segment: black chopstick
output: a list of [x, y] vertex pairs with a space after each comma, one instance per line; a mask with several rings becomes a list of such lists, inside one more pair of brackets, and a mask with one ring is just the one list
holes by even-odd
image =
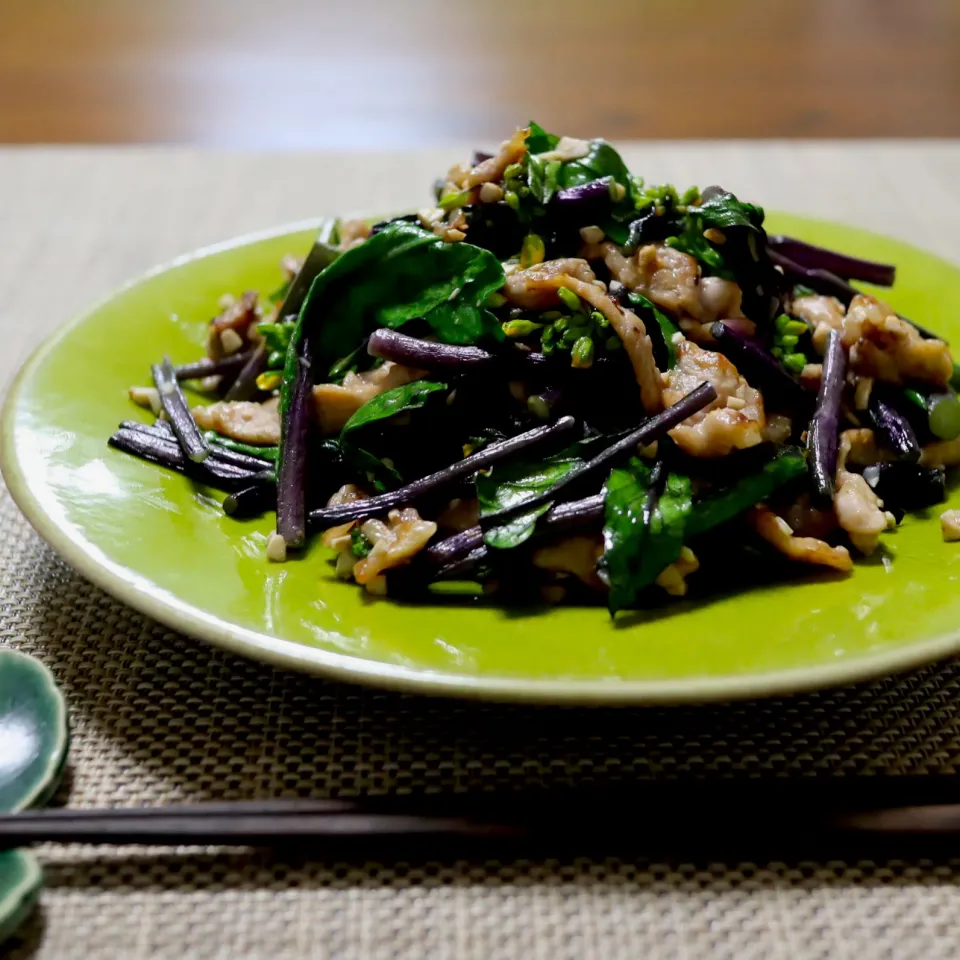
[[249, 813], [242, 816], [209, 815], [199, 809], [194, 815], [167, 817], [155, 814], [139, 818], [131, 817], [106, 818], [86, 821], [53, 819], [20, 824], [6, 822], [19, 819], [16, 815], [4, 819], [0, 826], [0, 848], [26, 845], [43, 842], [90, 843], [96, 844], [201, 845], [219, 844], [253, 846], [269, 846], [287, 841], [314, 838], [342, 839], [351, 837], [383, 840], [394, 837], [493, 836], [509, 833], [511, 828], [454, 818], [426, 817], [415, 815], [363, 813], [300, 813], [294, 816], [271, 813], [263, 814]]
[[960, 778], [928, 776], [920, 777], [862, 777], [792, 780], [643, 782], [624, 787], [482, 794], [412, 795], [362, 799], [251, 801], [144, 808], [39, 810], [0, 816], [0, 848], [43, 842], [111, 844], [272, 846], [314, 840], [340, 852], [373, 844], [388, 852], [392, 843], [413, 842], [420, 851], [433, 844], [442, 851], [461, 840], [490, 856], [532, 851], [638, 851], [647, 854], [811, 855], [857, 849], [872, 855], [957, 852], [960, 843]]

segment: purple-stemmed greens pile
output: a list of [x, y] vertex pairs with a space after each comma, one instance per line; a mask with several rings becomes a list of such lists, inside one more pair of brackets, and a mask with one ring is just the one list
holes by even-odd
[[[328, 564], [330, 552], [303, 554], [315, 539], [333, 551], [336, 574], [374, 593], [404, 599], [480, 590], [499, 603], [602, 600], [614, 612], [729, 583], [740, 590], [752, 583], [751, 569], [778, 574], [803, 564], [847, 573], [855, 555], [882, 549], [881, 536], [912, 512], [945, 499], [945, 468], [960, 463], [960, 405], [949, 345], [878, 299], [874, 290], [894, 283], [895, 268], [764, 231], [764, 211], [718, 186], [682, 191], [633, 176], [610, 143], [553, 136], [531, 122], [491, 154], [478, 154], [437, 181], [433, 206], [388, 221], [328, 223], [303, 261], [286, 258], [284, 284], [270, 296], [227, 297], [210, 323], [206, 357], [177, 368], [165, 358], [153, 367], [153, 388], [133, 388], [130, 395], [157, 415], [151, 425], [125, 419], [110, 444], [227, 494], [223, 510], [238, 521], [275, 511], [276, 529], [266, 542], [266, 560]], [[182, 384], [212, 400], [191, 408]]]

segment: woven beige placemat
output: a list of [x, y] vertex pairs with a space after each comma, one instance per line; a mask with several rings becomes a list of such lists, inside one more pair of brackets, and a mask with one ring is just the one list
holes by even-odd
[[[278, 672], [174, 635], [110, 599], [76, 575], [35, 536], [4, 492], [0, 500], [0, 641], [34, 653], [52, 668], [69, 702], [73, 724], [71, 770], [61, 798], [77, 805], [142, 803], [186, 799], [343, 794], [427, 786], [456, 788], [763, 772], [821, 775], [954, 772], [960, 759], [960, 667], [954, 662], [856, 688], [763, 703], [658, 710], [554, 709], [438, 701], [365, 690]], [[477, 958], [675, 958], [955, 957], [960, 899], [960, 862], [651, 863], [628, 860], [345, 864], [283, 860], [260, 852], [109, 852], [49, 846], [41, 851], [48, 879], [41, 907], [12, 951], [17, 960], [235, 958]], [[419, 203], [434, 172], [461, 150], [411, 156], [231, 157], [180, 151], [0, 150], [0, 374], [5, 383], [28, 349], [71, 313], [124, 279], [180, 251], [245, 230], [343, 208], [395, 209]], [[632, 147], [629, 160], [655, 179], [725, 183], [762, 203], [828, 216], [892, 232], [960, 261], [955, 173], [960, 169], [960, 146], [945, 144], [803, 147], [775, 144]]]

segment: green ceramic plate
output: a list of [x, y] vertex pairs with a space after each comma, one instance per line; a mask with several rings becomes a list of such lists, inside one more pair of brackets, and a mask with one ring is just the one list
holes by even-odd
[[[121, 419], [138, 415], [125, 396], [128, 385], [148, 382], [149, 365], [167, 352], [175, 363], [197, 358], [212, 305], [225, 290], [275, 288], [281, 255], [308, 250], [315, 227], [307, 225], [238, 240], [192, 254], [150, 273], [72, 321], [33, 355], [12, 389], [4, 413], [3, 471], [14, 498], [40, 533], [83, 574], [124, 601], [176, 629], [261, 660], [343, 679], [433, 693], [560, 702], [672, 702], [763, 695], [850, 681], [909, 667], [960, 650], [960, 544], [943, 544], [936, 517], [908, 520], [888, 539], [889, 554], [858, 565], [853, 576], [839, 580], [809, 579], [635, 615], [613, 624], [602, 608], [560, 608], [521, 615], [483, 606], [405, 605], [367, 598], [358, 588], [334, 580], [325, 551], [316, 544], [301, 561], [271, 566], [262, 557], [271, 519], [239, 523], [222, 515], [217, 499], [183, 479], [108, 448], [105, 441]], [[900, 310], [960, 342], [960, 270], [916, 248], [842, 226], [774, 215], [769, 227], [854, 253], [897, 263], [900, 280], [889, 298]]]

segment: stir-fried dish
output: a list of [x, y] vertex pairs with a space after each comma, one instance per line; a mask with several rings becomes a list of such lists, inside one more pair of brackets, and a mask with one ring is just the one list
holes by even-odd
[[[633, 176], [610, 143], [555, 136], [530, 123], [491, 155], [479, 154], [435, 184], [435, 205], [392, 220], [329, 222], [304, 260], [284, 260], [285, 284], [271, 296], [226, 296], [209, 327], [206, 358], [175, 369], [167, 359], [153, 367], [154, 387], [133, 387], [131, 397], [157, 415], [152, 425], [125, 420], [111, 445], [228, 492], [222, 508], [237, 520], [276, 510], [276, 530], [266, 542], [266, 559], [282, 563], [316, 537], [335, 553], [335, 573], [378, 595], [413, 597], [465, 583], [505, 601], [605, 599], [613, 612], [684, 594], [712, 569], [730, 569], [739, 550], [751, 550], [764, 561], [850, 572], [854, 556], [871, 554], [905, 514], [945, 500], [945, 467], [960, 463], [958, 377], [947, 343], [850, 281], [890, 287], [895, 269], [764, 232], [764, 211], [718, 186], [680, 191]], [[960, 515], [949, 510], [941, 518], [944, 538], [960, 539]], [[191, 409], [180, 385], [185, 380], [212, 397]]]

